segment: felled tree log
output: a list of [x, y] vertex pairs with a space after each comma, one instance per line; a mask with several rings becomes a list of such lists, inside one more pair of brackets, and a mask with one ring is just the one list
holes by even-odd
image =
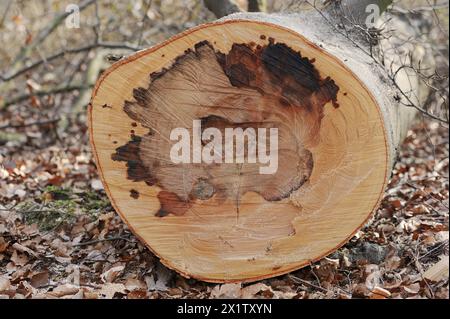
[[[329, 254], [347, 242], [368, 220], [379, 204], [389, 179], [399, 143], [414, 115], [413, 109], [399, 106], [396, 92], [382, 67], [356, 48], [354, 41], [342, 35], [314, 9], [306, 13], [293, 15], [239, 14], [189, 30], [162, 43], [120, 61], [103, 73], [94, 90], [89, 115], [91, 142], [101, 178], [114, 207], [135, 234], [169, 267], [188, 277], [214, 282], [252, 281], [282, 274], [302, 267]], [[262, 144], [246, 143], [244, 151], [225, 138], [230, 130], [245, 130], [249, 141], [263, 140]], [[178, 143], [185, 138], [189, 141], [190, 153]], [[232, 162], [227, 161], [226, 149], [237, 155]], [[269, 152], [278, 156], [276, 166], [274, 156], [268, 161]], [[257, 154], [256, 162], [248, 159], [252, 153]]]

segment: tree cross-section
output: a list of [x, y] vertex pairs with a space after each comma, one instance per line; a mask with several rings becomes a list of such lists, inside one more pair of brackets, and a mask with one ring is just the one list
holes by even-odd
[[[309, 17], [256, 14], [240, 14], [184, 32], [159, 45], [139, 52], [118, 62], [103, 74], [94, 91], [89, 114], [91, 141], [101, 178], [114, 207], [135, 234], [168, 266], [186, 276], [214, 282], [251, 281], [283, 274], [309, 264], [340, 247], [367, 221], [378, 205], [388, 181], [398, 145], [414, 112], [395, 103], [395, 94], [382, 69], [362, 53], [356, 54], [353, 42], [336, 33], [332, 26], [314, 24], [321, 15], [309, 13]], [[237, 139], [227, 139], [227, 134], [239, 129], [246, 133], [243, 150], [239, 149]], [[276, 153], [276, 165], [267, 160], [271, 150]], [[277, 149], [269, 148], [275, 141], [270, 132], [276, 132]], [[227, 161], [227, 150], [236, 156], [235, 161]], [[185, 137], [187, 146], [177, 145]]]

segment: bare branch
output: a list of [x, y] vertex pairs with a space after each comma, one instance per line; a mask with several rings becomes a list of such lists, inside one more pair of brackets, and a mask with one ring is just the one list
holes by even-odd
[[9, 106], [26, 100], [34, 96], [43, 96], [68, 92], [80, 90], [93, 87], [91, 85], [77, 84], [79, 85], [75, 85], [60, 87], [53, 88], [48, 90], [36, 91], [32, 93], [20, 95], [4, 102], [0, 107], [0, 109], [2, 109]]
[[140, 46], [142, 44], [144, 31], [145, 29], [145, 23], [147, 20], [147, 13], [151, 7], [153, 1], [151, 0], [147, 0], [146, 5], [144, 9], [144, 13], [143, 17], [141, 21], [142, 24], [140, 32], [138, 39], [138, 46]]
[[129, 237], [125, 236], [112, 236], [114, 237], [109, 237], [107, 238], [94, 240], [83, 242], [76, 244], [72, 245], [75, 247], [79, 246], [83, 246], [95, 244], [107, 241], [124, 240], [129, 242], [133, 242], [132, 241]]
[[[331, 26], [334, 30], [344, 36], [354, 44], [359, 49], [373, 60], [378, 65], [385, 67], [383, 58], [379, 59], [373, 55], [371, 39], [372, 41], [372, 36], [369, 32], [368, 28], [364, 28], [364, 24], [354, 24], [358, 22], [353, 18], [349, 18], [342, 9], [342, 5], [351, 6], [351, 2], [360, 2], [364, 4], [364, 2], [374, 2], [371, 0], [366, 1], [352, 0], [345, 0], [337, 1], [333, 0], [333, 3], [339, 7], [334, 6], [328, 7], [326, 11], [320, 10], [314, 3], [308, 2]], [[448, 119], [442, 118], [430, 112], [424, 107], [413, 101], [410, 95], [412, 92], [405, 92], [400, 86], [396, 79], [398, 72], [406, 68], [411, 68], [416, 72], [418, 77], [420, 77], [419, 73], [415, 67], [404, 65], [395, 71], [387, 72], [388, 78], [404, 100], [403, 105], [407, 107], [412, 107], [424, 115], [432, 119], [445, 124], [449, 124]], [[346, 21], [346, 24], [356, 27], [359, 31], [367, 34], [367, 41], [369, 45], [369, 49], [354, 39], [347, 31], [344, 24], [344, 31], [336, 27], [335, 20], [339, 18], [341, 22], [343, 17]], [[353, 14], [356, 15], [361, 11], [357, 10], [358, 5], [354, 7]], [[327, 17], [327, 13], [331, 15], [331, 19]], [[382, 0], [377, 2], [387, 2]], [[360, 3], [359, 8], [363, 7]], [[386, 3], [385, 8], [389, 7]]]
[[2, 26], [5, 20], [11, 6], [12, 2], [12, 0], [9, 0], [7, 4], [4, 12], [0, 20], [0, 26]]
[[9, 81], [43, 64], [59, 58], [63, 57], [67, 54], [76, 54], [82, 52], [91, 50], [97, 48], [121, 49], [133, 51], [137, 51], [143, 48], [137, 47], [124, 43], [97, 42], [99, 43], [94, 43], [83, 47], [71, 49], [64, 50], [57, 53], [48, 57], [42, 59], [9, 75], [0, 75], [0, 79], [4, 82]]
[[34, 126], [34, 125], [41, 126], [49, 124], [53, 124], [61, 120], [61, 118], [57, 117], [58, 118], [43, 120], [35, 121], [27, 123], [19, 124], [6, 124], [2, 126], [0, 126], [0, 130], [10, 128], [20, 128]]
[[392, 5], [392, 0], [333, 0], [328, 2], [333, 5], [328, 7], [328, 12], [334, 16], [338, 16], [340, 17], [344, 16], [352, 23], [360, 25], [364, 24], [370, 12], [368, 9], [370, 5], [374, 5], [378, 7], [380, 13], [384, 12], [391, 3]]
[[[55, 17], [49, 26], [40, 31], [34, 41], [28, 46], [23, 48], [17, 57], [13, 64], [16, 65], [22, 60], [35, 48], [44, 41], [49, 35], [53, 33], [56, 29], [72, 12], [63, 12]], [[80, 12], [88, 7], [97, 0], [84, 0], [79, 6]]]

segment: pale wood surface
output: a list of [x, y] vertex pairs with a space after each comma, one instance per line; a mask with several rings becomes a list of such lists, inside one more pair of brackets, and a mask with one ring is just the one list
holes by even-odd
[[[213, 282], [250, 281], [270, 277], [297, 269], [328, 254], [342, 245], [366, 222], [380, 201], [390, 173], [393, 150], [393, 135], [385, 110], [387, 97], [381, 97], [378, 91], [370, 93], [368, 87], [375, 74], [356, 73], [359, 69], [346, 64], [340, 51], [332, 52], [333, 56], [295, 32], [280, 25], [279, 19], [273, 19], [274, 25], [263, 21], [247, 21], [235, 19], [198, 27], [175, 37], [155, 47], [140, 52], [117, 63], [103, 74], [94, 91], [90, 109], [90, 125], [91, 141], [101, 178], [114, 207], [136, 235], [168, 266], [187, 276]], [[214, 44], [214, 48], [224, 53], [229, 51], [233, 43], [254, 43], [264, 45], [268, 41], [260, 39], [261, 35], [271, 36], [277, 43], [284, 43], [304, 56], [315, 60], [314, 64], [323, 78], [330, 77], [339, 87], [337, 99], [340, 108], [334, 108], [330, 103], [324, 107], [325, 115], [321, 124], [318, 143], [310, 148], [315, 163], [310, 180], [284, 200], [278, 201], [267, 201], [258, 193], [248, 192], [240, 198], [239, 219], [236, 218], [235, 203], [231, 199], [219, 204], [214, 198], [196, 203], [183, 215], [154, 216], [161, 206], [157, 196], [160, 189], [142, 182], [132, 182], [127, 177], [125, 163], [110, 159], [117, 147], [128, 143], [131, 129], [139, 136], [149, 131], [141, 126], [132, 126], [133, 121], [123, 110], [124, 102], [133, 100], [133, 88], [149, 86], [149, 75], [171, 65], [174, 59], [199, 42], [206, 40]], [[130, 190], [136, 190], [140, 195], [137, 199], [130, 197]]]

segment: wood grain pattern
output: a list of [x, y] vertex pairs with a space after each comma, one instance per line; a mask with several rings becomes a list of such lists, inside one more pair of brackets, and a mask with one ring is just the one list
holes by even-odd
[[[278, 24], [237, 19], [200, 26], [177, 36], [155, 47], [140, 52], [117, 63], [102, 76], [95, 87], [89, 113], [91, 142], [102, 181], [114, 207], [135, 234], [168, 266], [186, 276], [214, 282], [251, 281], [282, 274], [299, 268], [329, 253], [346, 242], [369, 217], [378, 203], [386, 185], [391, 163], [390, 141], [379, 104], [358, 75], [351, 71], [341, 61], [292, 30]], [[181, 113], [174, 105], [182, 109], [186, 127], [191, 119], [213, 116], [235, 123], [258, 120], [254, 116], [269, 113], [283, 130], [282, 136], [297, 136], [283, 139], [286, 149], [299, 139], [296, 156], [287, 156], [277, 178], [248, 177], [246, 190], [218, 197], [218, 192], [210, 196], [189, 197], [188, 205], [166, 208], [171, 202], [186, 203], [187, 197], [180, 201], [172, 197], [182, 198], [185, 187], [179, 187], [187, 174], [185, 169], [180, 169], [168, 180], [162, 182], [163, 170], [151, 170], [157, 153], [167, 154], [162, 139], [148, 136], [151, 129], [161, 132], [155, 136], [168, 135], [163, 129], [179, 125], [177, 121], [164, 121], [164, 116]], [[300, 55], [316, 70], [321, 86], [331, 82], [336, 88], [313, 100], [320, 104], [315, 113], [306, 112], [306, 106], [295, 108], [295, 104], [306, 99], [294, 97], [301, 91], [298, 87], [291, 95], [274, 91], [291, 85], [298, 76], [302, 82], [306, 77], [292, 71], [262, 90], [267, 96], [256, 90], [271, 81], [239, 80], [244, 86], [234, 85], [227, 70], [233, 70], [233, 46], [242, 45], [258, 48], [269, 48], [270, 41]], [[149, 76], [171, 69], [178, 58], [196, 50], [196, 44], [209, 42], [195, 63], [198, 87], [170, 92], [170, 84], [180, 84], [179, 80], [161, 76], [159, 82]], [[121, 158], [117, 149], [145, 136], [147, 153], [136, 149], [126, 154], [147, 154], [138, 171], [147, 174], [134, 179], [129, 177], [129, 158]], [[271, 191], [280, 187], [289, 175], [294, 175], [293, 161], [300, 162], [309, 156], [313, 159], [313, 168], [302, 182], [274, 200]], [[226, 97], [234, 96], [234, 105], [241, 105], [238, 100], [246, 95], [255, 100], [250, 105], [255, 108], [269, 99], [273, 112], [252, 112], [242, 108], [224, 114], [222, 104], [231, 106], [232, 102], [217, 101], [221, 94], [211, 92], [214, 85], [219, 86]], [[202, 186], [211, 185], [229, 190], [236, 180], [224, 182], [217, 177]], [[195, 101], [212, 98], [214, 102], [205, 110], [191, 104], [193, 95]], [[271, 77], [252, 64], [261, 61], [252, 56], [245, 64], [261, 72], [259, 79]], [[279, 96], [287, 96], [292, 107], [284, 108]], [[142, 105], [152, 105], [157, 112], [147, 114]], [[152, 93], [159, 96], [158, 103], [152, 102]], [[216, 71], [214, 82], [206, 75]], [[239, 216], [235, 213], [239, 198]], [[217, 170], [223, 173], [225, 168], [218, 166]], [[235, 59], [245, 55], [241, 51]], [[235, 176], [228, 169], [225, 174]], [[249, 166], [247, 173], [255, 168]], [[199, 71], [201, 64], [206, 68]]]

